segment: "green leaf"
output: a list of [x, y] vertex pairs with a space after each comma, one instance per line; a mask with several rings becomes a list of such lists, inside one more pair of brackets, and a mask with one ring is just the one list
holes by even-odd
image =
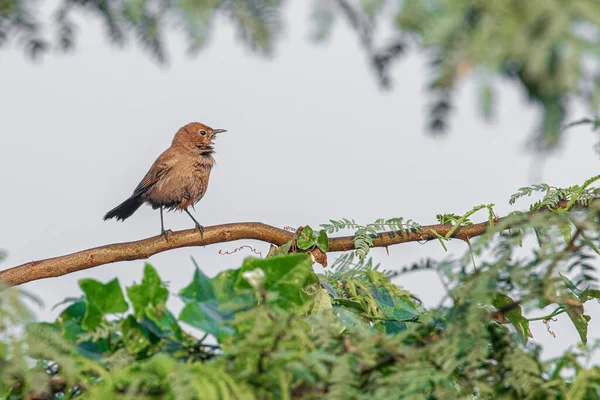
[[240, 269], [235, 270], [226, 270], [221, 272], [211, 280], [211, 282], [215, 296], [218, 302], [223, 303], [229, 302], [234, 299], [235, 295], [235, 284], [240, 277]]
[[196, 268], [193, 278], [192, 282], [187, 286], [181, 290], [180, 290], [179, 294], [186, 302], [191, 300], [200, 301], [198, 302], [214, 299], [215, 295], [211, 281], [199, 268]]
[[396, 321], [414, 321], [419, 315], [416, 306], [408, 295], [396, 296], [392, 296], [386, 288], [372, 286], [371, 292], [378, 306], [381, 310], [385, 319]]
[[330, 310], [333, 308], [331, 296], [327, 290], [323, 288], [319, 288], [314, 298], [313, 307], [311, 312], [316, 313], [321, 312], [326, 310]]
[[56, 320], [55, 323], [60, 329], [64, 338], [70, 341], [76, 342], [80, 334], [85, 332], [81, 325], [86, 313], [86, 303], [84, 300], [80, 300], [72, 304], [61, 313]]
[[92, 279], [80, 279], [79, 286], [85, 294], [86, 310], [82, 323], [82, 327], [87, 330], [92, 331], [100, 324], [105, 314], [126, 312], [129, 308], [126, 302], [121, 288], [118, 279], [114, 279], [106, 284], [100, 282]]
[[81, 323], [85, 315], [86, 309], [86, 304], [85, 300], [80, 300], [73, 303], [62, 312], [57, 319], [57, 322], [62, 323], [73, 321], [77, 323]]
[[326, 231], [324, 230], [320, 230], [319, 235], [317, 239], [317, 244], [318, 248], [322, 250], [324, 252], [328, 252], [329, 250], [329, 245], [328, 247], [329, 242]]
[[83, 279], [79, 281], [79, 284], [86, 297], [87, 304], [91, 303], [96, 306], [105, 313], [119, 313], [126, 312], [129, 308], [125, 299], [119, 282], [116, 278], [106, 284], [100, 282], [92, 279]]
[[[587, 336], [588, 322], [591, 318], [588, 316], [583, 314], [583, 306], [579, 306], [568, 304], [564, 305], [566, 312], [573, 323], [581, 338], [581, 342], [585, 345], [587, 342]], [[569, 297], [572, 301], [576, 302], [578, 301], [576, 297], [570, 294]]]
[[165, 311], [165, 304], [168, 297], [168, 291], [160, 279], [160, 278], [156, 271], [148, 262], [145, 266], [143, 278], [141, 284], [135, 284], [127, 288], [127, 294], [133, 306], [136, 317], [140, 318], [144, 315], [146, 307], [156, 307], [158, 312]]
[[227, 336], [233, 333], [233, 330], [224, 324], [225, 319], [224, 315], [217, 310], [218, 304], [216, 301], [209, 301], [207, 302], [190, 302], [186, 304], [179, 316], [179, 320], [188, 324], [196, 328], [200, 329], [206, 333], [214, 335], [220, 342], [222, 340]]
[[394, 300], [390, 294], [389, 294], [388, 290], [382, 287], [380, 288], [373, 287], [371, 292], [377, 303], [380, 308], [387, 307], [387, 308], [392, 307], [393, 309], [394, 304]]
[[335, 309], [335, 313], [337, 317], [337, 321], [346, 329], [351, 330], [358, 326], [364, 326], [364, 322], [361, 317], [357, 313], [346, 308], [341, 308]]
[[[527, 326], [528, 328], [528, 323], [527, 319], [523, 317], [521, 306], [517, 306], [504, 314], [504, 315], [513, 326], [518, 334], [520, 336], [524, 343], [527, 343], [528, 337], [528, 330], [526, 330], [523, 320], [527, 321]], [[493, 302], [493, 306], [498, 309], [508, 306], [515, 302], [509, 296], [499, 293], [495, 295]]]
[[121, 321], [120, 327], [124, 344], [127, 351], [131, 354], [136, 354], [150, 346], [150, 341], [146, 336], [141, 326], [137, 321], [134, 316], [130, 315], [127, 318]]
[[552, 303], [547, 299], [557, 297], [557, 290], [555, 284], [551, 281], [544, 285], [544, 292], [538, 299], [538, 306], [540, 309], [544, 308], [550, 304]]
[[154, 308], [146, 308], [146, 315], [147, 319], [153, 322], [160, 331], [158, 336], [166, 337], [173, 336], [177, 338], [181, 338], [181, 329], [176, 319], [172, 313], [168, 310], [160, 313]]
[[520, 322], [523, 329], [524, 334], [523, 336], [524, 344], [527, 344], [528, 340], [529, 336], [530, 338], [529, 320], [526, 317], [522, 316]]
[[382, 327], [385, 332], [385, 333], [393, 335], [401, 332], [405, 330], [407, 326], [408, 325], [404, 322], [396, 321], [383, 321], [378, 323], [376, 327]]
[[[246, 258], [239, 272], [240, 274], [246, 271], [251, 271], [257, 268], [263, 269], [265, 276], [264, 287], [267, 292], [278, 294], [275, 303], [286, 310], [291, 308], [295, 305], [303, 305], [314, 296], [315, 293], [310, 293], [306, 291], [306, 287], [314, 284], [318, 285], [319, 280], [316, 274], [312, 270], [312, 262], [309, 256], [305, 254], [292, 254], [290, 255], [280, 256], [267, 259]], [[235, 289], [250, 289], [248, 282], [239, 275], [235, 284]]]
[[86, 310], [86, 314], [81, 324], [82, 328], [89, 331], [93, 331], [101, 324], [103, 316], [102, 312], [96, 307], [92, 305], [88, 304]]
[[579, 297], [581, 302], [585, 302], [590, 299], [593, 298], [600, 300], [600, 290], [596, 289], [592, 289], [586, 288], [588, 289], [583, 290]]
[[316, 243], [314, 232], [310, 226], [304, 226], [303, 229], [296, 232], [296, 244], [298, 248], [303, 250], [307, 250], [314, 246]]
[[579, 297], [582, 293], [582, 291], [577, 288], [575, 284], [562, 274], [559, 274], [563, 280], [565, 284], [575, 295]]
[[292, 246], [293, 242], [294, 241], [289, 241], [284, 244], [278, 247], [272, 244], [266, 257], [266, 258], [275, 257], [273, 256], [288, 254]]
[[558, 226], [560, 232], [563, 236], [565, 243], [569, 243], [571, 240], [571, 226], [568, 224], [562, 224]]
[[351, 310], [355, 310], [360, 312], [361, 313], [366, 313], [367, 311], [363, 304], [360, 302], [352, 300], [340, 298], [336, 299], [334, 299], [334, 304], [338, 305]]

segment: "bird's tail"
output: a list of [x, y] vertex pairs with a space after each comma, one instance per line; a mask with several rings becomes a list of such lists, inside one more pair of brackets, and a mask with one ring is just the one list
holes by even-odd
[[105, 215], [103, 219], [106, 220], [116, 217], [117, 220], [124, 220], [129, 217], [143, 204], [143, 200], [138, 196], [134, 196], [136, 197], [131, 197], [110, 211]]

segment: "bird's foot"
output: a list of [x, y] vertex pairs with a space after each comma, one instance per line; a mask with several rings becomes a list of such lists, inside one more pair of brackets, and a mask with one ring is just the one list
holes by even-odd
[[166, 230], [162, 229], [161, 230], [161, 235], [164, 236], [165, 240], [168, 241], [168, 236], [169, 232], [171, 234], [173, 233], [171, 229]]
[[196, 223], [196, 227], [200, 233], [201, 235], [202, 237], [204, 232], [204, 227], [198, 223]]

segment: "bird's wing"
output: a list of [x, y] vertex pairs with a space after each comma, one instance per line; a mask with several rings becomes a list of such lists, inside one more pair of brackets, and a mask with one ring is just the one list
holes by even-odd
[[176, 161], [176, 157], [171, 155], [167, 150], [156, 160], [150, 169], [142, 180], [138, 185], [134, 191], [131, 197], [136, 197], [142, 194], [148, 190], [170, 171], [172, 167]]

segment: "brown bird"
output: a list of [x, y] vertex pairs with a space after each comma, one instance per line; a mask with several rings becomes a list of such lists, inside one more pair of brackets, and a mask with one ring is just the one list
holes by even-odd
[[129, 198], [106, 214], [104, 220], [115, 218], [122, 221], [129, 217], [145, 202], [151, 205], [153, 209], [160, 208], [161, 226], [161, 234], [168, 240], [167, 232], [164, 228], [163, 215], [163, 209], [185, 211], [195, 223], [199, 231], [203, 235], [203, 228], [189, 212], [188, 207], [193, 207], [203, 197], [206, 191], [211, 171], [215, 161], [213, 157], [214, 152], [213, 141], [218, 133], [227, 132], [223, 129], [213, 129], [199, 122], [193, 122], [181, 127], [174, 137], [171, 146], [160, 155]]

